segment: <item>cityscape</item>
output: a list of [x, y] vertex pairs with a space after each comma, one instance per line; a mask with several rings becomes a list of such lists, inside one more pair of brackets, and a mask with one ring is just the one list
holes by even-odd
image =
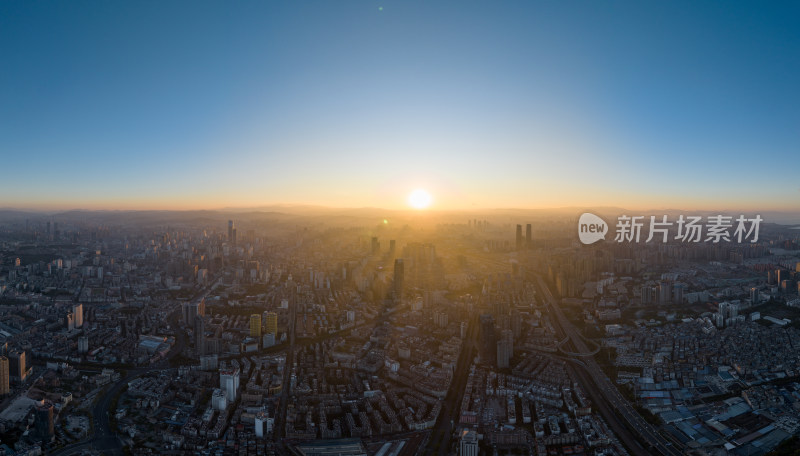
[[342, 210], [337, 217], [262, 213], [188, 213], [65, 213], [50, 217], [11, 212], [3, 213], [0, 388], [4, 396], [0, 418], [5, 454], [283, 454], [592, 454], [596, 455], [711, 454], [722, 448], [734, 454], [765, 454], [800, 432], [800, 242], [797, 231], [780, 224], [764, 224], [755, 243], [580, 244], [576, 218], [533, 212], [528, 224], [511, 214], [461, 220], [460, 215], [430, 216], [428, 222], [412, 226], [413, 214], [373, 215]]
[[0, 456], [199, 455], [344, 456], [725, 456], [800, 455], [800, 86], [800, 6], [791, 3], [631, 2], [274, 1], [62, 2], [0, 1], [0, 217]]

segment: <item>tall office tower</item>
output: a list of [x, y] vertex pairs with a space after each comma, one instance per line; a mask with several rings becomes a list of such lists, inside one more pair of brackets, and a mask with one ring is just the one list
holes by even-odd
[[501, 331], [501, 339], [507, 340], [509, 342], [510, 354], [513, 358], [514, 346], [514, 335], [512, 330], [510, 329], [505, 329]]
[[756, 305], [758, 304], [759, 300], [759, 292], [758, 288], [754, 287], [753, 286], [750, 290], [750, 297], [751, 305], [755, 306]]
[[530, 247], [532, 239], [532, 225], [527, 223], [526, 228], [526, 246]]
[[88, 337], [86, 336], [82, 336], [78, 338], [78, 353], [80, 354], [84, 354], [88, 353]]
[[205, 320], [203, 316], [197, 316], [195, 320], [195, 334], [196, 338], [195, 343], [198, 356], [204, 356], [206, 353], [205, 328]]
[[233, 238], [233, 234], [234, 224], [233, 220], [229, 220], [228, 223], [228, 241], [231, 242], [232, 242]]
[[516, 226], [516, 249], [519, 250], [522, 248], [523, 241], [522, 234], [522, 225], [518, 224]]
[[481, 344], [480, 357], [482, 362], [490, 365], [494, 365], [496, 361], [496, 340], [494, 330], [494, 321], [491, 314], [484, 314], [480, 316], [480, 334]]
[[672, 301], [672, 284], [667, 281], [661, 281], [659, 284], [659, 304], [666, 304]]
[[502, 337], [497, 343], [497, 367], [501, 369], [504, 368], [508, 368], [510, 365], [511, 352], [511, 348], [510, 341]]
[[205, 316], [205, 300], [203, 299], [201, 299], [197, 305], [197, 315], [201, 316]]
[[371, 252], [373, 255], [378, 254], [380, 250], [380, 246], [377, 237], [372, 237], [371, 240]]
[[182, 307], [184, 324], [188, 327], [194, 328], [196, 319], [198, 315], [198, 303], [194, 302], [184, 302]]
[[68, 312], [65, 318], [66, 322], [66, 328], [70, 331], [75, 330], [74, 314], [70, 312]]
[[21, 351], [15, 349], [10, 351], [8, 355], [9, 363], [9, 370], [10, 378], [21, 383], [25, 381], [27, 374], [26, 355], [25, 351]]
[[396, 241], [394, 240], [390, 240], [390, 244], [389, 251], [390, 255], [394, 255], [396, 251]]
[[48, 401], [43, 401], [42, 403], [37, 405], [35, 409], [35, 428], [37, 436], [48, 442], [54, 437], [54, 411], [53, 404]]
[[4, 356], [0, 356], [0, 397], [7, 395], [10, 391], [10, 381], [9, 362], [8, 358]]
[[468, 430], [464, 429], [466, 430], [462, 430], [459, 443], [459, 456], [479, 456], [479, 447], [478, 438], [477, 434], [475, 430]]
[[228, 402], [235, 402], [238, 393], [240, 372], [238, 368], [234, 368], [232, 369], [226, 369], [220, 370], [220, 387], [225, 393], [226, 398]]
[[276, 312], [265, 312], [265, 332], [268, 334], [273, 334], [277, 335], [277, 330], [278, 316]]
[[74, 320], [74, 324], [75, 328], [82, 328], [84, 320], [83, 315], [83, 305], [80, 303], [72, 305], [72, 311]]
[[251, 314], [249, 323], [250, 337], [259, 338], [261, 337], [262, 324], [261, 315], [257, 314]]
[[402, 296], [404, 284], [404, 264], [403, 259], [396, 259], [394, 263], [394, 290], [396, 299], [401, 300]]

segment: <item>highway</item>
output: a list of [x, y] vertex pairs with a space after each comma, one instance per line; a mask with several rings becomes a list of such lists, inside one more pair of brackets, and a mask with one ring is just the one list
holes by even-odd
[[[608, 404], [612, 405], [625, 420], [627, 429], [637, 434], [641, 440], [663, 455], [670, 456], [679, 456], [683, 453], [665, 439], [657, 430], [642, 417], [622, 394], [601, 369], [593, 357], [582, 357], [578, 365], [582, 367], [585, 372], [581, 377], [587, 383], [598, 389]], [[565, 335], [569, 337], [577, 353], [591, 353], [573, 325], [566, 318], [561, 309], [557, 304], [549, 289], [540, 276], [537, 276], [538, 285], [553, 313], [556, 317], [554, 324], [558, 325]], [[637, 444], [631, 445], [623, 435], [619, 435], [626, 443], [631, 451], [641, 455], [651, 454]], [[614, 427], [613, 420], [609, 424]]]

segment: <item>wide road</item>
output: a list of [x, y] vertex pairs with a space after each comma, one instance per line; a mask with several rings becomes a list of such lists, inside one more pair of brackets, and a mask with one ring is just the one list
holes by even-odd
[[[588, 374], [588, 379], [599, 391], [608, 403], [613, 406], [624, 419], [627, 424], [627, 429], [637, 434], [641, 441], [645, 442], [660, 454], [670, 456], [679, 456], [683, 453], [668, 441], [636, 411], [632, 404], [623, 396], [599, 366], [593, 357], [583, 357], [580, 364]], [[578, 333], [575, 327], [569, 322], [556, 302], [549, 289], [540, 276], [537, 276], [538, 285], [556, 318], [554, 322], [570, 340], [578, 353], [591, 353]], [[643, 450], [639, 451], [638, 445], [634, 446], [628, 445], [631, 451], [642, 454], [649, 454]]]
[[427, 444], [425, 455], [444, 454], [449, 453], [454, 425], [458, 423], [461, 405], [469, 373], [477, 346], [477, 331], [479, 326], [477, 317], [471, 316], [466, 338], [463, 342], [462, 350], [458, 357], [456, 369], [440, 412]]

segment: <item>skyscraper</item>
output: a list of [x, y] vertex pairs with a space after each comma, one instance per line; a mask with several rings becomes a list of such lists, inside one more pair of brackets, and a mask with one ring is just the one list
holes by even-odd
[[9, 362], [9, 368], [10, 378], [19, 382], [24, 382], [26, 378], [27, 374], [26, 355], [25, 351], [15, 350], [10, 351], [8, 356]]
[[501, 337], [497, 344], [497, 368], [506, 368], [510, 367], [510, 360], [513, 355], [513, 332], [509, 329], [501, 330]]
[[526, 228], [526, 247], [530, 247], [532, 239], [532, 225], [527, 223]]
[[250, 337], [259, 338], [261, 337], [262, 324], [261, 319], [261, 315], [257, 314], [251, 314], [249, 323]]
[[8, 358], [4, 356], [0, 356], [0, 397], [9, 394], [10, 390], [10, 383], [9, 362]]
[[198, 356], [203, 356], [206, 354], [205, 331], [205, 321], [203, 316], [197, 316], [195, 322], [196, 349]]
[[45, 441], [50, 441], [54, 436], [54, 417], [53, 404], [48, 401], [44, 401], [35, 407], [35, 425], [36, 435]]
[[88, 352], [88, 337], [86, 336], [82, 336], [78, 338], [78, 353], [80, 354], [84, 354]]
[[83, 306], [80, 302], [72, 306], [72, 310], [74, 322], [74, 328], [81, 328], [83, 325]]
[[233, 234], [234, 224], [233, 220], [229, 220], [228, 223], [228, 241], [231, 242], [233, 241]]
[[220, 387], [225, 393], [226, 398], [228, 402], [235, 402], [238, 392], [240, 376], [238, 367], [233, 369], [228, 369], [220, 370]]
[[269, 334], [277, 334], [277, 329], [278, 317], [277, 313], [273, 312], [266, 312], [265, 317], [265, 332]]
[[496, 340], [494, 332], [494, 321], [491, 314], [484, 314], [480, 316], [480, 330], [481, 348], [480, 352], [481, 362], [492, 365], [496, 363]]
[[187, 327], [194, 328], [196, 323], [196, 317], [205, 315], [205, 305], [204, 300], [197, 302], [184, 302], [182, 309], [184, 323]]
[[182, 308], [183, 318], [185, 326], [192, 328], [194, 328], [195, 324], [195, 320], [197, 316], [198, 312], [197, 303], [189, 302], [184, 302]]
[[522, 234], [522, 225], [517, 223], [516, 228], [516, 249], [519, 250], [522, 248], [523, 241]]

